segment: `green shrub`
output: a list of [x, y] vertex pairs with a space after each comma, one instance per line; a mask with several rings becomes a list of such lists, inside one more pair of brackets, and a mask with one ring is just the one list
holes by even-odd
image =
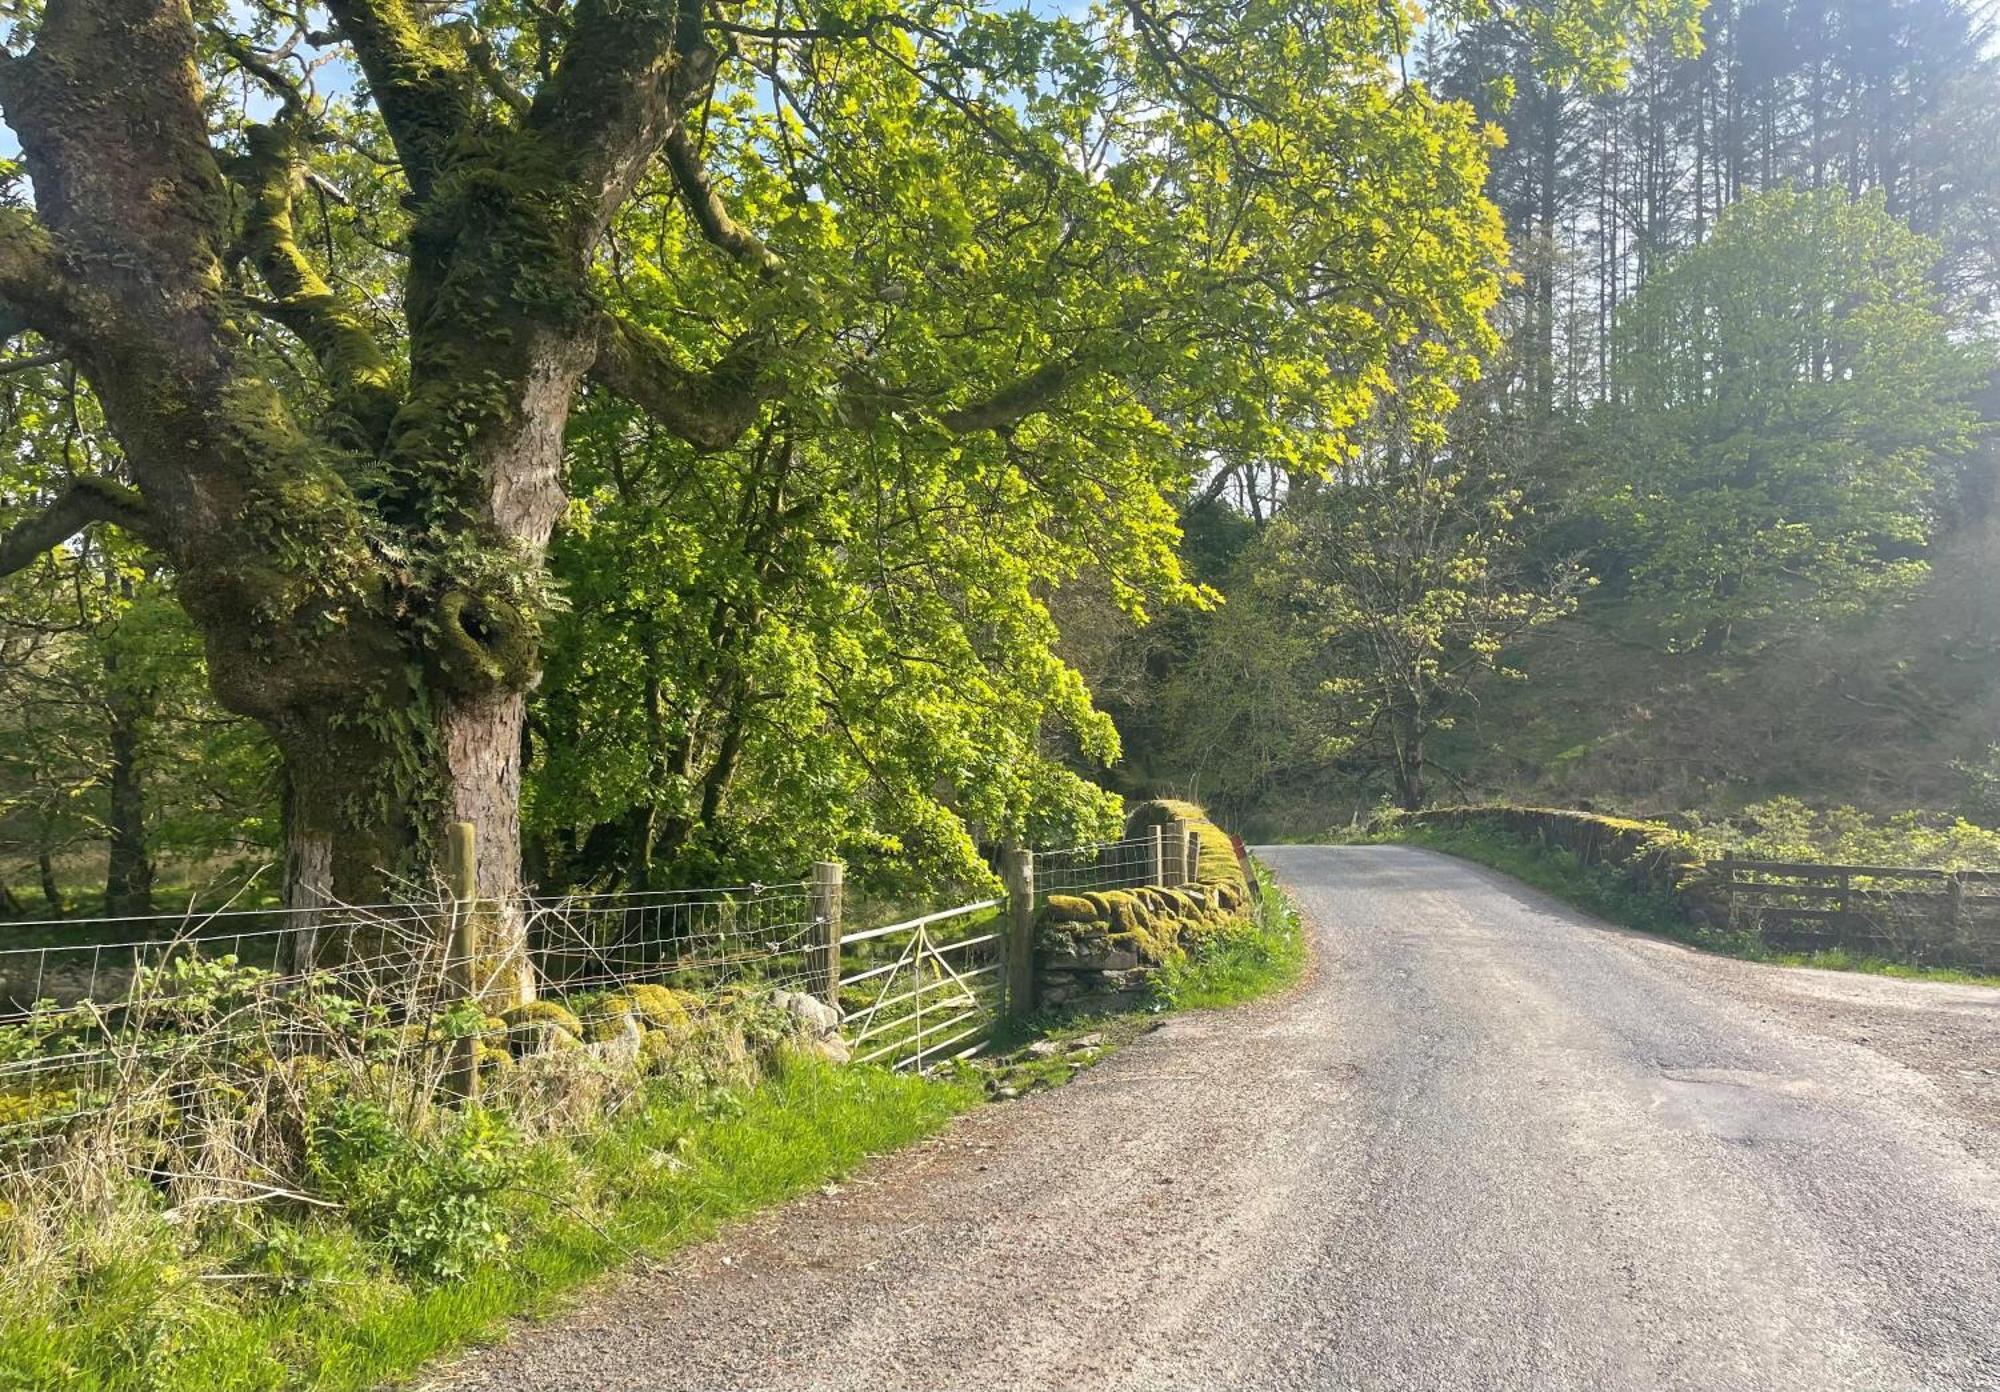
[[404, 1129], [384, 1106], [370, 1099], [347, 1097], [332, 1102], [315, 1117], [308, 1136], [306, 1169], [323, 1196], [344, 1205], [355, 1227], [408, 1279], [433, 1284], [462, 1280], [480, 1264], [504, 1251], [508, 1240], [500, 1199], [519, 1174], [519, 1139], [500, 1116], [477, 1106], [439, 1117], [435, 1129], [419, 1137]]
[[1709, 853], [1724, 849], [1754, 859], [1973, 869], [2000, 869], [2000, 832], [1947, 813], [1907, 811], [1878, 819], [1850, 806], [1814, 808], [1795, 798], [1779, 797], [1747, 807], [1734, 818], [1700, 823], [1691, 838]]

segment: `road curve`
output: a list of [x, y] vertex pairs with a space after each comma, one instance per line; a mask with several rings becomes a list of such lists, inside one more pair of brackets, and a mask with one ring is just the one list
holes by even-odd
[[435, 1384], [464, 1392], [604, 1389], [1307, 1389], [1797, 1389], [1801, 1392], [2000, 1389], [2000, 991], [1751, 966], [1606, 927], [1485, 870], [1413, 849], [1277, 847], [1265, 853], [1306, 910], [1318, 947], [1313, 980], [1285, 1000], [1176, 1019], [1066, 1088], [979, 1112], [935, 1141], [606, 1289], [576, 1313], [439, 1372]]

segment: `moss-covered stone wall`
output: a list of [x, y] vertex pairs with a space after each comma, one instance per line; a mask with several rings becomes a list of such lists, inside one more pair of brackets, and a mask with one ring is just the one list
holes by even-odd
[[1585, 863], [1614, 869], [1638, 888], [1675, 894], [1692, 900], [1690, 909], [1705, 906], [1705, 865], [1696, 851], [1670, 827], [1657, 823], [1572, 810], [1498, 805], [1441, 808], [1412, 813], [1384, 813], [1373, 825], [1380, 831], [1396, 826], [1477, 829], [1556, 846], [1573, 853]]
[[1181, 887], [1149, 886], [1049, 896], [1038, 911], [1035, 939], [1037, 999], [1046, 1006], [1094, 1014], [1136, 1008], [1150, 999], [1152, 977], [1166, 964], [1199, 945], [1203, 938], [1244, 921], [1251, 896], [1250, 880], [1231, 839], [1194, 804], [1162, 800], [1141, 804], [1128, 821], [1128, 835], [1142, 835], [1152, 827], [1186, 819], [1199, 841], [1193, 882]]

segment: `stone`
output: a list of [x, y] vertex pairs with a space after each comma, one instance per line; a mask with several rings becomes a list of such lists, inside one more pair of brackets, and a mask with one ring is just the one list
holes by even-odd
[[628, 1013], [592, 1021], [594, 1038], [585, 1046], [590, 1054], [615, 1067], [622, 1068], [637, 1066], [643, 1041], [643, 1031], [635, 1018]]
[[1106, 950], [1097, 956], [1069, 958], [1059, 963], [1062, 969], [1070, 971], [1123, 971], [1135, 969], [1139, 964], [1138, 956], [1133, 950]]
[[837, 1033], [842, 1018], [838, 1010], [815, 997], [805, 993], [786, 990], [781, 990], [774, 995], [773, 1001], [816, 1037], [821, 1038]]
[[814, 1046], [820, 1055], [830, 1062], [844, 1065], [851, 1061], [851, 1051], [847, 1043], [837, 1033], [817, 1041]]
[[1054, 1040], [1037, 1040], [1030, 1044], [1025, 1051], [1028, 1057], [1040, 1060], [1044, 1060], [1056, 1057], [1063, 1053], [1065, 1047], [1062, 1042]]

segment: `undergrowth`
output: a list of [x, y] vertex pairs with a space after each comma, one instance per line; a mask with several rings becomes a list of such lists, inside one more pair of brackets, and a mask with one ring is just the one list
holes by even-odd
[[1240, 925], [1216, 932], [1199, 950], [1165, 964], [1154, 989], [1161, 1005], [1168, 1009], [1201, 1009], [1229, 1007], [1288, 987], [1302, 975], [1308, 956], [1302, 921], [1288, 897], [1264, 867], [1252, 863], [1259, 889], [1248, 918]]
[[[522, 1126], [508, 1112], [505, 1087], [488, 1106], [436, 1107], [410, 1115], [363, 1090], [336, 1087], [294, 1116], [297, 1173], [281, 1187], [244, 1180], [239, 1198], [205, 1190], [192, 1200], [106, 1165], [90, 1171], [108, 1187], [91, 1202], [50, 1203], [48, 1214], [77, 1213], [74, 1231], [40, 1223], [0, 1222], [14, 1248], [0, 1253], [0, 1390], [356, 1392], [410, 1375], [437, 1356], [496, 1334], [508, 1319], [547, 1313], [568, 1293], [638, 1255], [661, 1255], [938, 1129], [989, 1093], [1005, 1096], [1059, 1083], [1153, 1026], [1164, 1011], [1229, 1005], [1285, 987], [1302, 975], [1307, 953], [1298, 914], [1260, 866], [1261, 899], [1243, 925], [1219, 930], [1163, 973], [1147, 1009], [1114, 1017], [1031, 1020], [998, 1042], [1013, 1052], [993, 1063], [922, 1077], [827, 1063], [786, 1029], [744, 1030], [715, 1066], [638, 1077], [606, 1121], [568, 1132]], [[532, 1076], [495, 1051], [491, 1066], [521, 1086]], [[587, 1058], [576, 1042], [553, 1062]]]
[[1370, 842], [1414, 845], [1448, 854], [1493, 868], [1605, 921], [1683, 942], [1699, 949], [1770, 964], [1861, 972], [1920, 980], [2000, 986], [2000, 977], [1936, 967], [1913, 966], [1837, 949], [1810, 953], [1776, 951], [1748, 931], [1731, 932], [1693, 922], [1667, 892], [1639, 890], [1616, 872], [1586, 863], [1565, 849], [1467, 828], [1401, 827], [1360, 838]]
[[[567, 1292], [636, 1254], [660, 1254], [712, 1233], [723, 1222], [838, 1177], [869, 1157], [931, 1133], [979, 1099], [966, 1081], [913, 1078], [871, 1068], [841, 1068], [788, 1051], [761, 1084], [691, 1098], [655, 1084], [607, 1128], [591, 1136], [507, 1149], [499, 1118], [470, 1121], [446, 1154], [414, 1169], [407, 1193], [398, 1194], [390, 1172], [412, 1162], [399, 1138], [383, 1142], [393, 1158], [368, 1150], [360, 1126], [343, 1134], [344, 1153], [328, 1162], [361, 1197], [368, 1223], [334, 1210], [243, 1208], [205, 1215], [198, 1245], [139, 1193], [58, 1280], [11, 1273], [0, 1285], [0, 1388], [134, 1392], [369, 1388], [411, 1372], [431, 1356], [494, 1334], [508, 1317], [546, 1311]], [[451, 1239], [469, 1224], [494, 1241], [468, 1248], [484, 1254], [446, 1279], [416, 1280], [402, 1274], [404, 1255]]]

